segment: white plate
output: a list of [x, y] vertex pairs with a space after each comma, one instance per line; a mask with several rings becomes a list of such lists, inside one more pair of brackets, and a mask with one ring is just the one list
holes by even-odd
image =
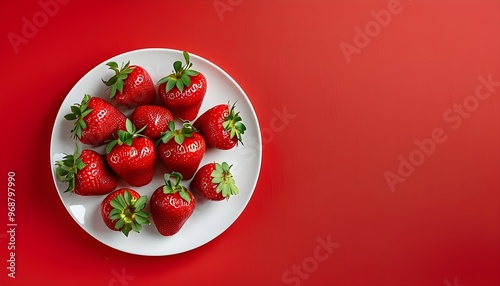
[[[114, 57], [99, 64], [78, 81], [66, 97], [59, 110], [53, 127], [50, 152], [51, 167], [56, 188], [63, 203], [69, 213], [82, 228], [99, 241], [111, 247], [124, 252], [141, 255], [152, 256], [170, 255], [192, 250], [212, 240], [222, 233], [238, 218], [251, 198], [259, 176], [262, 156], [262, 148], [259, 124], [254, 110], [245, 93], [229, 75], [212, 63], [194, 54], [189, 54], [194, 69], [203, 73], [207, 79], [207, 92], [198, 116], [214, 105], [237, 101], [236, 108], [248, 128], [242, 138], [245, 145], [237, 146], [231, 150], [218, 150], [208, 149], [200, 166], [213, 161], [221, 162], [225, 161], [233, 165], [232, 172], [240, 191], [239, 195], [233, 196], [227, 201], [216, 202], [204, 200], [198, 197], [195, 211], [178, 233], [170, 237], [163, 237], [157, 231], [154, 224], [143, 226], [141, 233], [131, 232], [127, 238], [122, 233], [109, 230], [102, 220], [100, 213], [100, 204], [105, 196], [85, 197], [63, 192], [68, 184], [57, 181], [55, 174], [55, 162], [67, 154], [73, 154], [75, 141], [69, 136], [73, 123], [64, 119], [64, 115], [70, 112], [70, 106], [81, 101], [85, 94], [108, 99], [106, 86], [100, 81], [114, 75], [105, 64], [111, 60], [120, 64], [129, 61], [133, 64], [142, 66], [149, 72], [154, 82], [171, 72], [173, 61], [184, 61], [181, 51], [157, 48], [132, 51]], [[163, 184], [163, 175], [166, 170], [158, 159], [154, 180], [150, 184], [134, 189], [142, 195], [147, 195], [149, 200], [154, 190]], [[122, 179], [117, 187], [128, 187]], [[105, 149], [99, 146], [96, 150], [103, 154]], [[189, 181], [182, 181], [184, 186], [189, 187]], [[91, 148], [86, 145], [80, 145], [84, 148]], [[131, 112], [123, 110], [128, 116]], [[149, 201], [146, 209], [149, 211]]]

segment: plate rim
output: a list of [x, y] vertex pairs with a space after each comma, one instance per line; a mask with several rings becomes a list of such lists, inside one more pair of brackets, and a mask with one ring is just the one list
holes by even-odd
[[[55, 177], [53, 156], [58, 153], [53, 149], [53, 141], [54, 137], [57, 132], [56, 127], [57, 123], [60, 119], [60, 116], [63, 111], [63, 105], [69, 95], [71, 95], [78, 86], [88, 77], [109, 62], [119, 57], [125, 57], [131, 54], [154, 52], [173, 53], [178, 53], [182, 54], [183, 51], [170, 48], [150, 47], [131, 50], [117, 54], [105, 60], [100, 62], [82, 76], [74, 83], [69, 91], [65, 95], [61, 102], [55, 117], [53, 123], [49, 145], [49, 160], [54, 187], [59, 197], [61, 203], [77, 225], [93, 238], [108, 247], [124, 253], [142, 256], [166, 256], [175, 255], [191, 251], [195, 249], [199, 248], [215, 239], [221, 235], [234, 224], [241, 215], [248, 205], [255, 191], [259, 179], [262, 166], [263, 148], [261, 129], [257, 114], [250, 99], [235, 79], [224, 70], [216, 64], [197, 54], [189, 52], [190, 57], [204, 62], [215, 69], [223, 75], [225, 79], [230, 81], [232, 85], [236, 88], [248, 105], [252, 116], [255, 121], [257, 129], [255, 133], [256, 137], [255, 139], [258, 144], [257, 156], [256, 161], [257, 161], [256, 178], [252, 182], [250, 195], [245, 200], [237, 212], [234, 212], [234, 220], [222, 229], [219, 233], [207, 240], [191, 248], [173, 252], [165, 253], [146, 253], [135, 251], [129, 251], [119, 248], [114, 245], [104, 242], [87, 229], [77, 219], [63, 198], [58, 186], [59, 181]], [[80, 143], [75, 139], [75, 143]], [[158, 86], [155, 82], [155, 88]]]

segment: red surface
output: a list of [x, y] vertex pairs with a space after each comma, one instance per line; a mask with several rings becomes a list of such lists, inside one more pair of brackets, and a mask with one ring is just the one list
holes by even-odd
[[[198, 1], [104, 1], [67, 1], [46, 17], [38, 1], [3, 1], [0, 8], [0, 54], [2, 65], [0, 114], [2, 124], [1, 163], [0, 236], [0, 285], [76, 285], [438, 285], [500, 285], [500, 84], [500, 1], [445, 0], [299, 1], [202, 0]], [[123, 52], [150, 46], [187, 50], [211, 60], [229, 73], [246, 91], [259, 117], [264, 142], [262, 172], [253, 197], [239, 219], [223, 234], [205, 246], [183, 254], [163, 257], [141, 257], [118, 252], [100, 243], [80, 228], [66, 212], [53, 186], [49, 157], [50, 131], [60, 104], [73, 85], [96, 64]], [[16, 173], [16, 279], [8, 278], [7, 180], [9, 171]], [[35, 16], [40, 27], [36, 30], [22, 29]], [[480, 77], [492, 79], [489, 89], [481, 86]], [[395, 180], [392, 191], [384, 174]], [[369, 36], [360, 35], [367, 26]], [[18, 42], [16, 54], [13, 36]]]

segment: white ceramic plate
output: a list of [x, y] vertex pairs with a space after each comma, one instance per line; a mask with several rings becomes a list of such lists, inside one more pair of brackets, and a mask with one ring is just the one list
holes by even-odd
[[[184, 61], [181, 51], [157, 48], [137, 50], [118, 55], [99, 64], [78, 81], [63, 101], [56, 118], [52, 133], [50, 153], [52, 172], [56, 188], [63, 203], [69, 213], [82, 228], [99, 241], [111, 247], [124, 252], [141, 255], [152, 256], [170, 255], [192, 250], [212, 240], [222, 233], [238, 218], [251, 198], [259, 176], [262, 154], [262, 146], [259, 125], [254, 109], [244, 92], [234, 80], [220, 68], [207, 60], [193, 54], [189, 55], [194, 69], [203, 73], [207, 79], [207, 91], [199, 115], [214, 105], [237, 101], [236, 108], [239, 112], [247, 128], [243, 138], [244, 145], [237, 146], [231, 150], [218, 150], [208, 149], [200, 166], [213, 161], [221, 162], [225, 161], [233, 165], [232, 172], [240, 191], [239, 195], [233, 196], [227, 201], [214, 202], [197, 198], [197, 205], [193, 214], [178, 233], [170, 237], [163, 237], [157, 231], [154, 224], [143, 226], [141, 233], [131, 232], [127, 238], [122, 233], [109, 230], [102, 220], [100, 213], [100, 204], [105, 196], [85, 197], [63, 192], [68, 184], [57, 181], [55, 174], [55, 162], [65, 155], [74, 153], [75, 142], [69, 135], [74, 123], [64, 119], [64, 115], [70, 112], [70, 106], [80, 102], [85, 94], [108, 99], [107, 87], [100, 81], [114, 75], [105, 64], [110, 61], [116, 61], [119, 65], [130, 60], [131, 64], [140, 65], [149, 72], [154, 82], [171, 73], [173, 61]], [[154, 180], [146, 186], [133, 189], [150, 198], [154, 190], [163, 184], [163, 174], [167, 171], [158, 159]], [[122, 179], [117, 187], [129, 187]], [[99, 147], [97, 151], [103, 154], [105, 148]], [[189, 187], [189, 181], [183, 181], [184, 186]], [[127, 116], [132, 112], [122, 109]], [[81, 145], [82, 149], [91, 147], [86, 145]], [[145, 210], [149, 211], [149, 204]]]

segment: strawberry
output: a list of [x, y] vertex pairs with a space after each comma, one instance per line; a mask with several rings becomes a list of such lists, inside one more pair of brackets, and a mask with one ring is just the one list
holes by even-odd
[[126, 131], [122, 130], [118, 130], [118, 139], [109, 143], [106, 148], [106, 158], [109, 165], [115, 172], [129, 184], [136, 187], [142, 186], [148, 184], [152, 179], [154, 175], [154, 168], [156, 157], [156, 151], [154, 143], [152, 140], [140, 134], [144, 128], [138, 130], [128, 118], [126, 121]]
[[201, 135], [196, 132], [197, 131], [189, 122], [184, 122], [182, 129], [175, 130], [175, 126], [174, 121], [169, 121], [169, 128], [157, 142], [157, 149], [159, 158], [167, 167], [170, 171], [174, 171], [180, 173], [184, 179], [188, 180], [192, 178], [199, 166], [204, 155], [206, 148], [205, 141]]
[[118, 129], [125, 127], [126, 116], [122, 112], [105, 100], [86, 94], [81, 103], [71, 106], [72, 113], [65, 115], [65, 119], [70, 120], [76, 120], [72, 131], [71, 132], [73, 138], [78, 138], [82, 143], [94, 146], [98, 146], [104, 144], [106, 140], [112, 140], [115, 136]]
[[209, 200], [220, 201], [224, 199], [228, 200], [231, 195], [236, 195], [240, 192], [235, 183], [235, 181], [230, 171], [231, 166], [224, 162], [221, 164], [213, 162], [203, 166], [198, 170], [190, 184], [190, 189], [195, 192], [197, 192]]
[[106, 196], [101, 204], [101, 215], [104, 222], [109, 229], [116, 231], [121, 231], [127, 238], [129, 233], [132, 230], [139, 233], [142, 228], [142, 225], [146, 224], [150, 224], [149, 218], [150, 214], [143, 211], [147, 201], [147, 196], [142, 196], [134, 190], [126, 188], [122, 188], [113, 192]]
[[203, 113], [194, 123], [193, 125], [200, 133], [204, 138], [206, 140], [207, 146], [219, 149], [226, 150], [230, 149], [237, 145], [239, 141], [242, 144], [242, 135], [246, 129], [245, 125], [241, 122], [241, 118], [239, 112], [235, 112], [235, 103], [231, 106], [225, 104], [221, 104], [211, 108]]
[[[150, 202], [151, 213], [153, 221], [159, 233], [164, 236], [171, 236], [177, 233], [182, 227], [194, 211], [196, 203], [193, 194], [186, 188], [179, 184], [182, 179], [182, 175], [174, 171], [172, 174], [165, 174], [164, 178], [165, 182], [165, 185], [158, 188], [152, 194]], [[169, 179], [173, 176], [176, 180], [175, 184]]]
[[133, 124], [139, 128], [146, 126], [142, 134], [148, 137], [153, 140], [156, 140], [160, 138], [162, 133], [168, 129], [168, 122], [173, 121], [174, 117], [170, 111], [164, 107], [151, 105], [145, 105], [135, 108], [130, 118]]
[[194, 120], [197, 116], [205, 95], [207, 87], [207, 82], [205, 77], [202, 73], [190, 69], [192, 65], [189, 59], [189, 55], [187, 52], [183, 52], [186, 63], [184, 67], [180, 61], [176, 61], [173, 65], [174, 69], [173, 73], [159, 80], [158, 84], [160, 98], [166, 107], [177, 117], [181, 119], [190, 121]]
[[130, 65], [130, 60], [125, 64], [122, 63], [122, 66], [119, 70], [117, 62], [110, 62], [106, 64], [115, 74], [106, 81], [102, 80], [105, 85], [109, 87], [110, 91], [110, 99], [114, 99], [118, 103], [129, 107], [133, 107], [141, 105], [153, 104], [156, 98], [156, 92], [154, 84], [148, 72], [142, 67], [135, 65]]
[[87, 196], [108, 194], [116, 188], [118, 180], [117, 176], [110, 170], [105, 161], [104, 156], [93, 150], [83, 150], [80, 154], [79, 149], [77, 144], [73, 155], [65, 155], [62, 160], [56, 162], [56, 175], [58, 180], [64, 182], [68, 182], [68, 187], [64, 192], [72, 192], [78, 195]]

